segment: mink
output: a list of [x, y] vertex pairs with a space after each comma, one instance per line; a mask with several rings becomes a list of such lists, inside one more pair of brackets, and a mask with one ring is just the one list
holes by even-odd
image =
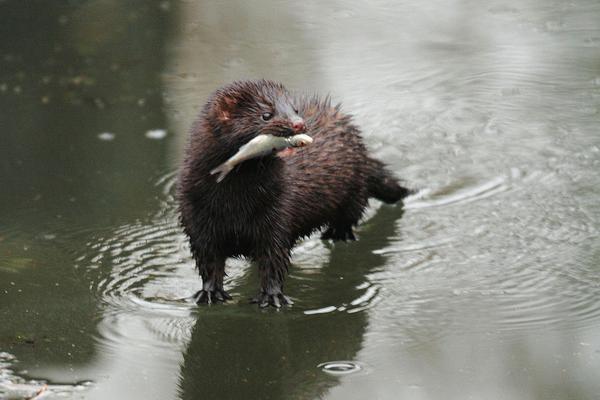
[[[217, 90], [211, 96], [193, 125], [178, 178], [177, 191], [181, 224], [189, 240], [191, 251], [203, 283], [195, 298], [197, 304], [223, 302], [232, 298], [224, 289], [225, 260], [230, 257], [245, 257], [259, 265], [260, 289], [254, 301], [262, 307], [287, 305], [293, 303], [283, 292], [285, 278], [290, 265], [290, 252], [298, 240], [320, 230], [324, 240], [356, 240], [353, 229], [359, 221], [371, 196], [389, 204], [397, 202], [410, 193], [381, 162], [369, 156], [360, 134], [350, 115], [342, 112], [340, 105], [332, 105], [330, 99], [293, 94], [281, 84], [266, 80], [234, 82]], [[209, 172], [228, 159], [243, 145], [261, 133], [287, 137], [304, 132], [314, 139], [310, 146], [287, 152], [280, 152], [245, 161], [233, 169], [221, 183]]]

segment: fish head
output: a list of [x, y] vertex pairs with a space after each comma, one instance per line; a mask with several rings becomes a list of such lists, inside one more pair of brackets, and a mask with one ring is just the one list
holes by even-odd
[[296, 134], [298, 135], [291, 136], [288, 140], [292, 147], [304, 147], [309, 145], [313, 143], [313, 138], [306, 134]]

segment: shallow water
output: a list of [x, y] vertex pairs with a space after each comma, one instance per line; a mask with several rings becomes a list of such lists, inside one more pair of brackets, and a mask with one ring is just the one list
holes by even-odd
[[[143, 6], [114, 1], [30, 3], [0, 0], [0, 301], [0, 398], [167, 399], [223, 398], [264, 399], [467, 399], [597, 399], [600, 392], [600, 174], [600, 4], [595, 1], [486, 1], [260, 2], [231, 2], [172, 1], [145, 2]], [[240, 259], [228, 262], [227, 285], [235, 301], [220, 306], [196, 307], [189, 298], [200, 285], [185, 239], [178, 226], [173, 195], [176, 170], [189, 127], [209, 92], [225, 82], [254, 76], [282, 80], [292, 89], [331, 94], [360, 125], [369, 148], [417, 191], [402, 207], [371, 203], [354, 244], [330, 244], [313, 237], [298, 245], [286, 289], [296, 304], [285, 310], [259, 310], [245, 301], [257, 290], [257, 269]]]

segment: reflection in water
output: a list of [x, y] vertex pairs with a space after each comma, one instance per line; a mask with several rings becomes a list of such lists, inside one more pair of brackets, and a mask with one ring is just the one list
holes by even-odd
[[[75, 383], [91, 379], [92, 385], [75, 394], [88, 399], [125, 398], [275, 398], [382, 399], [545, 398], [593, 399], [600, 391], [600, 366], [599, 195], [600, 140], [597, 133], [600, 104], [600, 6], [596, 0], [510, 2], [502, 1], [358, 2], [249, 2], [161, 1], [136, 4], [108, 1], [34, 3], [0, 0], [0, 306], [0, 395], [31, 396], [32, 386], [47, 381], [51, 393], [80, 387]], [[256, 77], [277, 79], [294, 88], [333, 94], [356, 119], [371, 149], [419, 192], [401, 208], [372, 206], [355, 243], [332, 245], [311, 237], [296, 248], [287, 290], [297, 303], [290, 309], [261, 311], [246, 303], [256, 287], [256, 269], [239, 260], [229, 260], [227, 284], [236, 300], [223, 306], [197, 308], [188, 297], [201, 285], [176, 219], [173, 185], [185, 133], [207, 94], [225, 81]], [[329, 374], [326, 368], [344, 369], [345, 361], [362, 369], [349, 374]]]
[[[303, 271], [296, 271], [288, 283], [290, 296], [298, 299], [299, 307], [279, 311], [269, 310], [258, 310], [243, 303], [238, 306], [213, 307], [200, 309], [190, 342], [185, 352], [181, 373], [180, 391], [182, 399], [210, 398], [301, 399], [322, 397], [337, 381], [334, 375], [323, 373], [319, 366], [324, 362], [336, 360], [354, 360], [360, 348], [367, 325], [367, 314], [363, 312], [340, 312], [306, 316], [298, 312], [297, 308], [320, 306], [329, 302], [348, 306], [368, 273], [384, 264], [385, 257], [372, 253], [374, 249], [395, 235], [396, 222], [402, 215], [401, 207], [383, 207], [361, 232], [361, 240], [350, 245], [333, 247], [328, 261], [306, 287], [300, 287]], [[250, 297], [257, 278], [256, 268], [252, 268], [239, 290]], [[365, 307], [371, 301], [365, 298], [357, 302]]]
[[[114, 225], [146, 216], [148, 208], [156, 207], [156, 192], [150, 176], [164, 170], [166, 148], [143, 137], [145, 130], [164, 126], [165, 119], [161, 112], [160, 75], [164, 62], [162, 51], [170, 15], [159, 8], [112, 1], [66, 2], [34, 2], [0, 1], [0, 12], [0, 182], [0, 349], [16, 356], [19, 362], [12, 367], [15, 375], [0, 378], [0, 383], [23, 383], [40, 381], [49, 382], [47, 395], [59, 393], [70, 384], [89, 379], [97, 381], [98, 375], [85, 369], [98, 355], [96, 336], [99, 305], [90, 288], [109, 271], [110, 265], [98, 270], [76, 260], [96, 238], [109, 234]], [[0, 397], [26, 396], [8, 388]]]

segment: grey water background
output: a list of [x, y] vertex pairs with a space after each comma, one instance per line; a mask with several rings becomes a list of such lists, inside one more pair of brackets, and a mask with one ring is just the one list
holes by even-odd
[[[0, 2], [0, 398], [150, 399], [600, 399], [600, 4], [596, 1], [389, 1], [114, 1], [4, 1]], [[371, 203], [354, 244], [323, 243], [316, 236], [302, 242], [295, 251], [287, 291], [297, 303], [289, 309], [261, 311], [245, 302], [257, 289], [256, 269], [242, 260], [229, 261], [227, 285], [235, 299], [226, 305], [198, 308], [187, 299], [201, 285], [177, 221], [174, 193], [175, 175], [190, 124], [211, 90], [232, 80], [259, 76], [281, 81], [294, 90], [331, 94], [356, 120], [370, 149], [418, 192], [401, 207]]]

